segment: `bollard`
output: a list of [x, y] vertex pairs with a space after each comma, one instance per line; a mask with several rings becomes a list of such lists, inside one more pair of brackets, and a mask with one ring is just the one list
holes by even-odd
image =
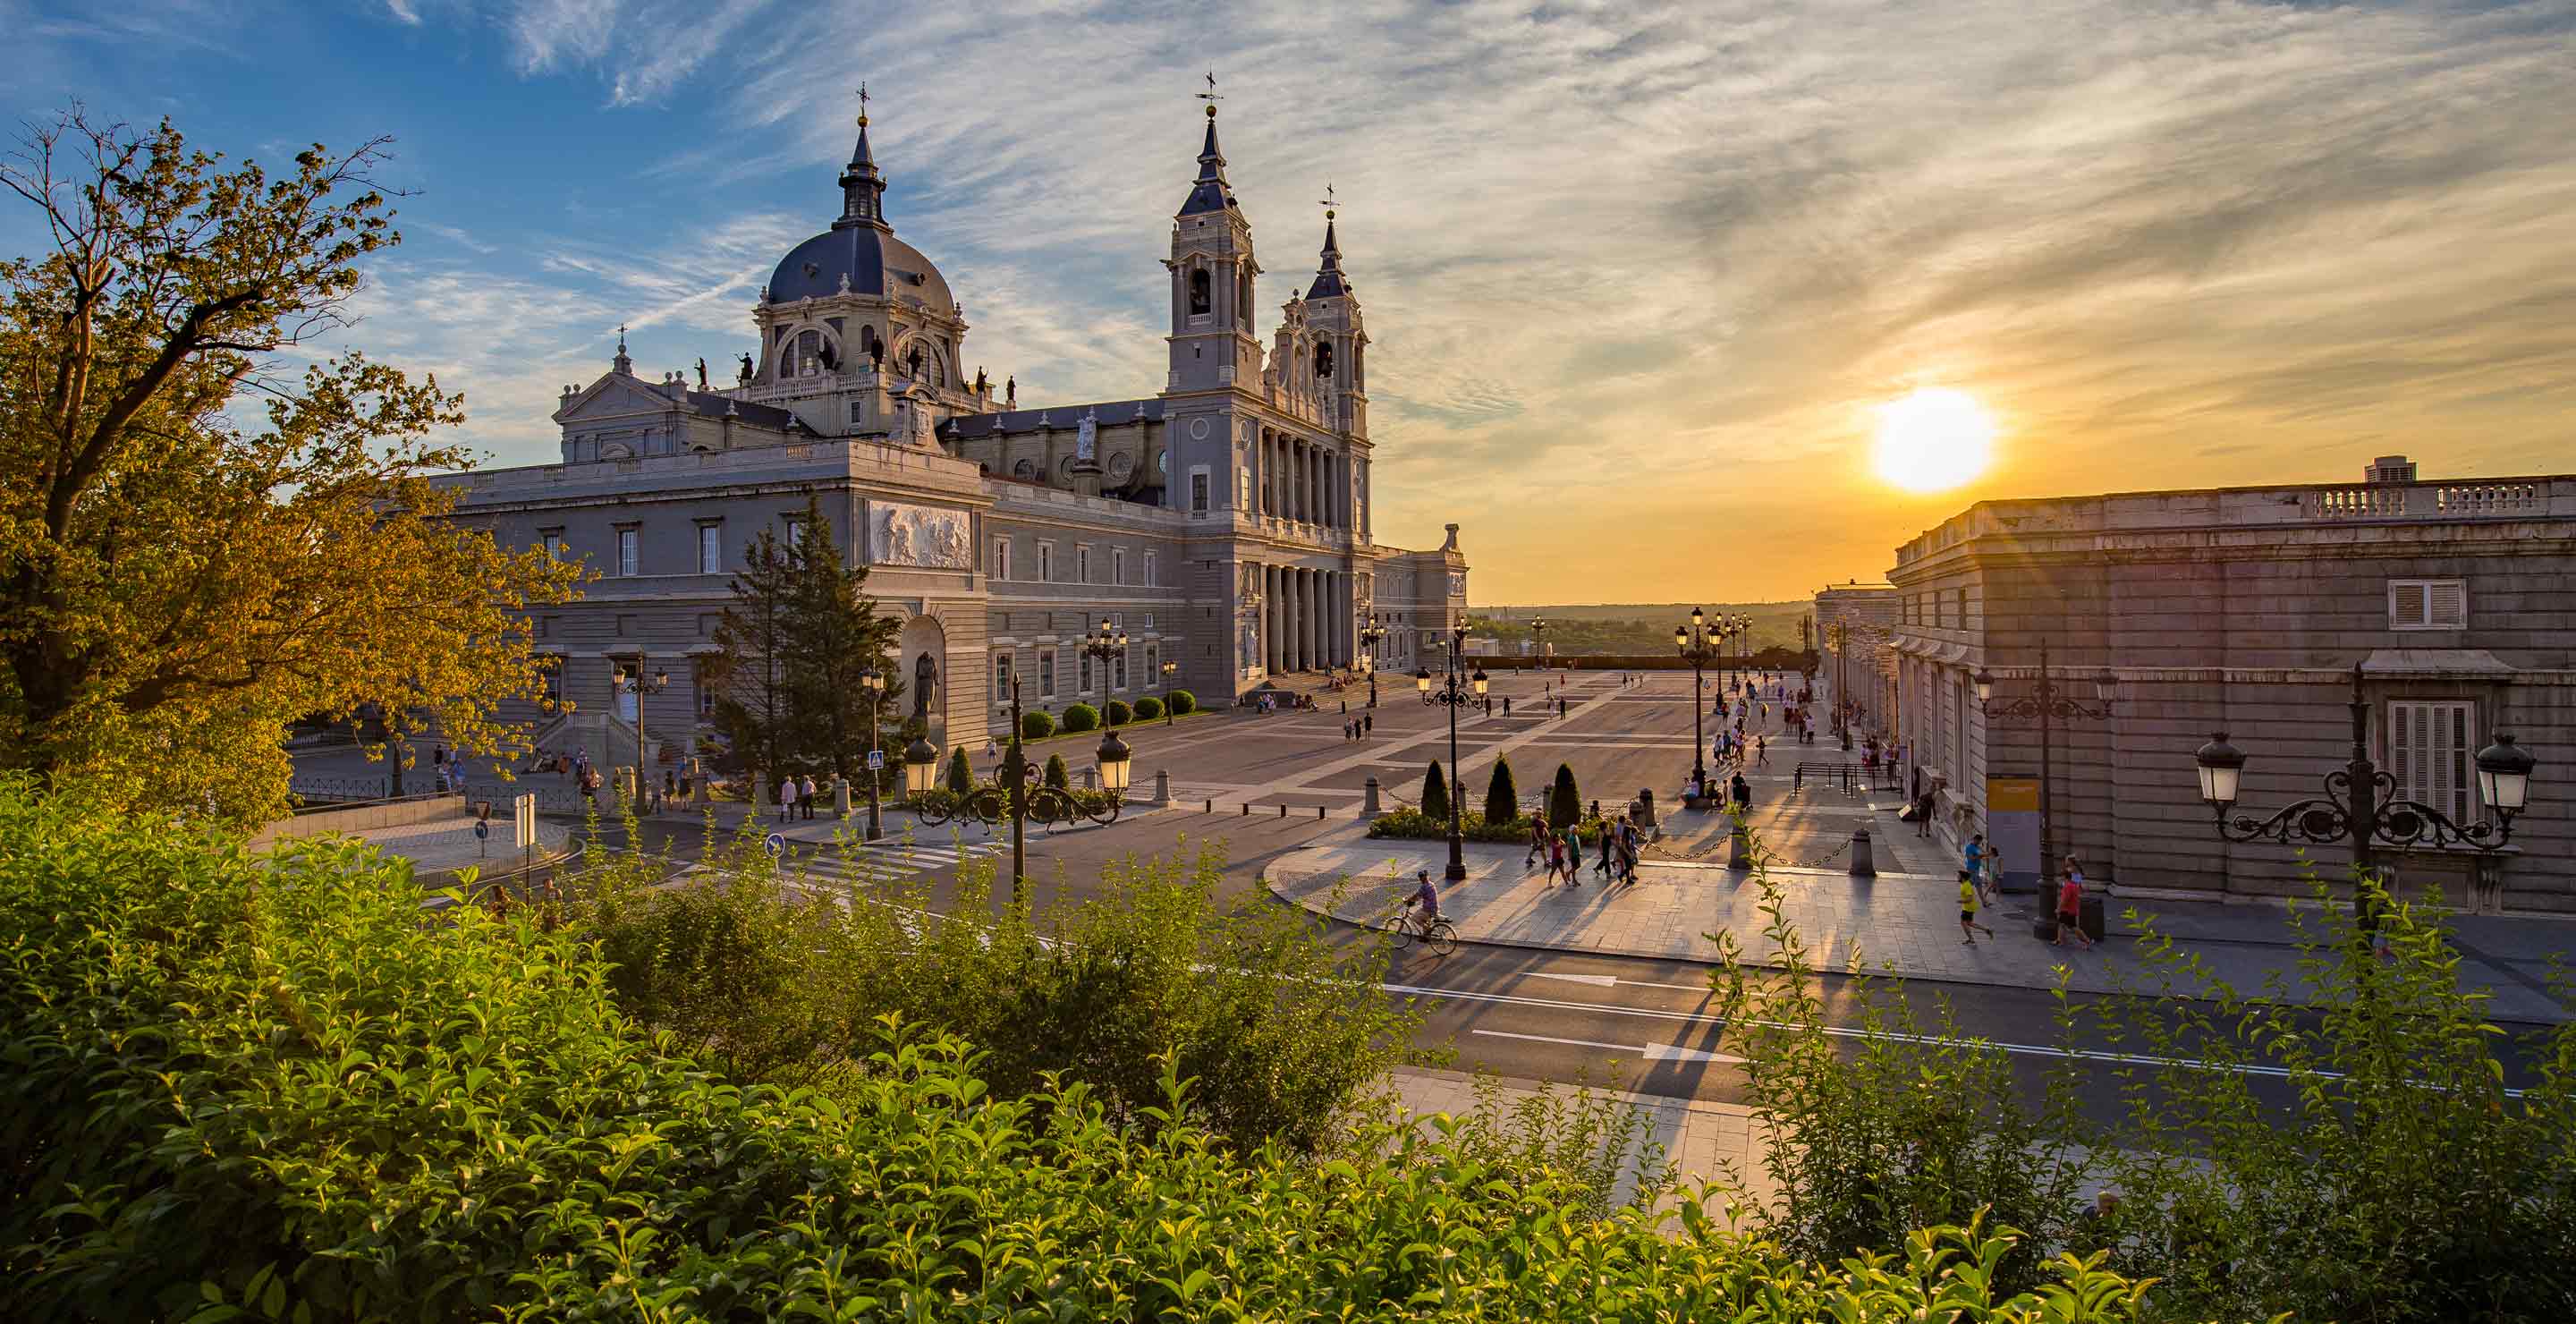
[[1155, 779], [1155, 791], [1152, 803], [1159, 808], [1172, 804], [1169, 778], [1167, 770], [1158, 770]]
[[1318, 821], [1324, 821], [1326, 817], [1326, 808], [1320, 805], [1316, 807], [1317, 813]]
[[1855, 830], [1852, 838], [1849, 874], [1854, 877], [1872, 878], [1876, 876], [1869, 832], [1864, 828]]
[[1728, 864], [1729, 870], [1749, 870], [1752, 866], [1749, 848], [1749, 833], [1739, 818], [1731, 833]]
[[852, 812], [852, 801], [850, 788], [846, 778], [835, 776], [833, 780], [835, 811], [836, 818], [846, 819], [850, 817]]
[[1248, 817], [1251, 806], [1248, 801], [1240, 807], [1242, 816]]
[[1278, 806], [1278, 817], [1284, 820], [1287, 815], [1288, 807], [1283, 803]]
[[1211, 797], [1204, 801], [1203, 813], [1212, 815], [1213, 811], [1213, 801]]
[[1082, 790], [1089, 791], [1096, 789], [1097, 768], [1085, 767], [1082, 771]]
[[1373, 775], [1366, 779], [1364, 803], [1362, 813], [1362, 817], [1372, 819], [1381, 815], [1380, 794], [1380, 784], [1377, 778]]

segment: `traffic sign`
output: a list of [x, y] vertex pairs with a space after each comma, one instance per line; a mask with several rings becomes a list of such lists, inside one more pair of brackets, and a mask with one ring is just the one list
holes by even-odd
[[490, 834], [490, 829], [488, 821], [478, 819], [473, 826], [473, 831], [478, 841], [487, 840]]
[[534, 793], [525, 793], [514, 798], [513, 805], [514, 827], [514, 845], [521, 850], [532, 850], [537, 841], [536, 822], [536, 797]]
[[885, 756], [883, 750], [870, 750], [866, 756], [866, 766], [872, 770], [882, 770], [885, 765]]
[[764, 837], [764, 846], [769, 855], [775, 857], [782, 855], [785, 848], [786, 841], [782, 833], [773, 832]]

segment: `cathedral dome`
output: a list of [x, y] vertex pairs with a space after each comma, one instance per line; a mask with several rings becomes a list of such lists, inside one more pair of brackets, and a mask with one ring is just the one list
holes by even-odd
[[768, 288], [770, 301], [782, 302], [847, 293], [889, 297], [901, 303], [916, 300], [934, 312], [953, 315], [955, 305], [947, 281], [921, 252], [884, 230], [872, 225], [842, 225], [808, 239], [793, 249], [775, 269]]

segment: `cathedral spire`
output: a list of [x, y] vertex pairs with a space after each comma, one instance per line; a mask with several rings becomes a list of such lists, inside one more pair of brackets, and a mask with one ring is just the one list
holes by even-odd
[[835, 224], [835, 229], [858, 225], [870, 225], [886, 231], [892, 229], [883, 216], [882, 199], [886, 184], [874, 161], [868, 134], [869, 118], [866, 112], [868, 94], [863, 82], [858, 92], [862, 108], [856, 120], [858, 132], [852, 157], [838, 179], [844, 193], [844, 215]]
[[1322, 202], [1326, 209], [1327, 229], [1320, 255], [1320, 263], [1318, 273], [1306, 296], [1310, 300], [1343, 296], [1350, 293], [1340, 265], [1340, 256], [1335, 226], [1337, 207], [1332, 198], [1333, 190], [1328, 183], [1328, 198]]
[[1184, 216], [1228, 209], [1236, 205], [1224, 173], [1226, 161], [1219, 146], [1215, 120], [1217, 113], [1216, 101], [1222, 99], [1215, 91], [1216, 82], [1212, 70], [1207, 76], [1208, 90], [1194, 95], [1207, 103], [1205, 110], [1207, 121], [1202, 150], [1198, 158], [1200, 168], [1192, 189], [1179, 214]]
[[613, 359], [613, 371], [619, 374], [632, 375], [632, 361], [629, 355], [626, 339], [626, 326], [621, 322], [618, 332], [617, 351]]

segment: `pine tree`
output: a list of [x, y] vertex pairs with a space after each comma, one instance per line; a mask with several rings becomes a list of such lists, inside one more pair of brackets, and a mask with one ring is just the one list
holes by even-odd
[[1548, 801], [1548, 814], [1551, 824], [1561, 830], [1570, 829], [1580, 822], [1581, 802], [1575, 777], [1568, 765], [1561, 763], [1555, 774]]
[[1062, 754], [1051, 754], [1044, 767], [1043, 780], [1045, 785], [1061, 790], [1070, 789], [1069, 771]]
[[1421, 794], [1421, 810], [1425, 816], [1444, 823], [1450, 816], [1450, 797], [1448, 791], [1448, 782], [1439, 763], [1435, 761], [1428, 766]]
[[[871, 734], [886, 736], [886, 712], [900, 713], [899, 700], [905, 688], [891, 660], [899, 624], [878, 614], [876, 601], [864, 592], [868, 567], [847, 565], [815, 498], [810, 495], [792, 556], [788, 610], [782, 619], [781, 671], [791, 699], [799, 741], [794, 751], [829, 765], [837, 777], [854, 779], [872, 745]], [[862, 683], [862, 674], [872, 668], [883, 678], [883, 688], [872, 691]]]
[[1488, 824], [1506, 824], [1518, 818], [1517, 788], [1507, 759], [1498, 757], [1489, 782], [1484, 802], [1484, 818]]
[[945, 789], [959, 796], [970, 794], [974, 789], [975, 783], [965, 748], [961, 745], [953, 749], [948, 765], [945, 778]]
[[735, 757], [743, 762], [755, 786], [766, 784], [783, 770], [797, 717], [785, 674], [787, 618], [792, 612], [795, 579], [794, 552], [764, 527], [745, 548], [745, 566], [731, 580], [732, 603], [723, 611], [712, 636], [716, 651], [703, 661], [703, 682], [712, 693], [711, 719]]

